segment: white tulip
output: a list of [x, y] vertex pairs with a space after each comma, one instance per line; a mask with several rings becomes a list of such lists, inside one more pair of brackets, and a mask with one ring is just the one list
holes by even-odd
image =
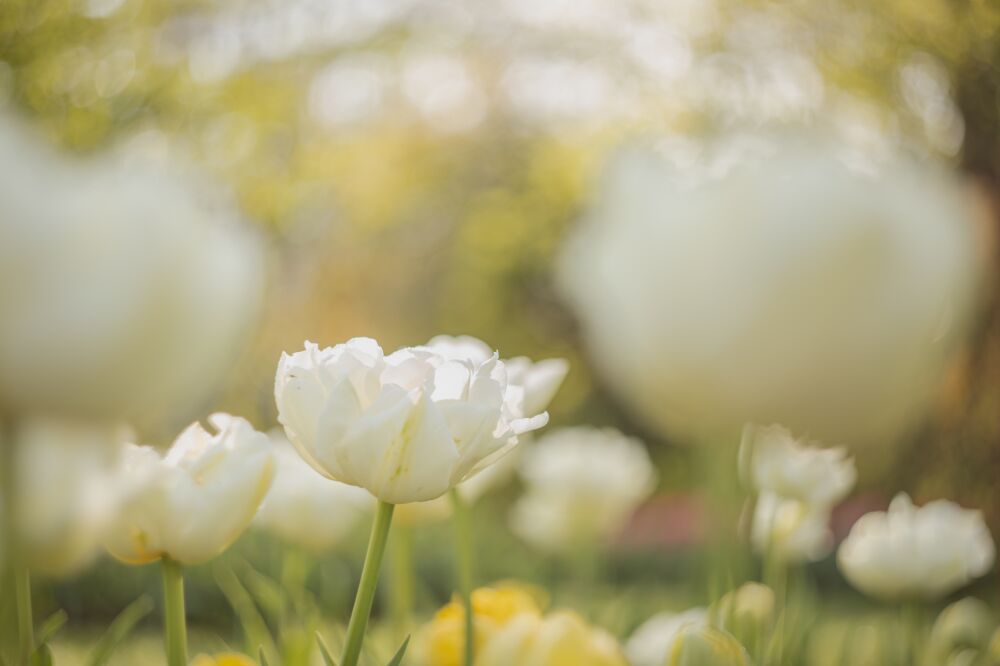
[[[546, 409], [561, 385], [569, 369], [568, 362], [560, 357], [535, 361], [523, 356], [503, 360], [507, 373], [508, 391], [515, 391], [521, 394], [511, 400], [521, 400], [524, 414], [540, 413]], [[494, 350], [481, 340], [471, 336], [449, 336], [441, 335], [433, 338], [428, 342], [427, 347], [451, 360], [469, 361], [480, 364], [488, 361], [494, 355]]]
[[842, 500], [856, 483], [857, 473], [853, 459], [843, 447], [825, 448], [795, 438], [786, 428], [776, 425], [765, 427], [747, 425], [744, 429], [741, 459], [749, 458], [750, 466], [749, 474], [756, 491], [799, 500], [816, 508], [828, 508]]
[[526, 492], [513, 507], [510, 518], [512, 529], [528, 542], [544, 550], [559, 551], [610, 537], [621, 528], [641, 502], [649, 496], [655, 486], [656, 472], [642, 443], [613, 429], [577, 427], [558, 430], [543, 437], [523, 455], [520, 473], [527, 487]]
[[757, 496], [751, 531], [752, 544], [759, 553], [787, 562], [817, 561], [829, 554], [833, 545], [833, 534], [829, 527], [830, 511], [827, 507], [811, 505], [796, 499], [784, 498], [773, 493], [765, 492]]
[[653, 144], [624, 152], [610, 166], [596, 204], [561, 255], [560, 282], [580, 318], [585, 339], [599, 369], [644, 419], [669, 434], [706, 439], [732, 436], [745, 422], [779, 422], [822, 439], [855, 445], [889, 442], [920, 420], [966, 330], [978, 273], [977, 218], [966, 191], [945, 171], [901, 156], [873, 172], [858, 171], [842, 154], [843, 147], [823, 137], [732, 138], [728, 149], [707, 148], [703, 168], [675, 165]]
[[306, 463], [285, 438], [272, 436], [276, 467], [275, 477], [270, 489], [254, 520], [254, 524], [288, 542], [319, 552], [328, 551], [342, 543], [360, 521], [371, 514], [374, 506], [371, 496], [364, 490], [325, 478]]
[[51, 575], [69, 575], [85, 567], [99, 551], [101, 540], [115, 515], [118, 502], [130, 483], [122, 472], [120, 461], [123, 443], [121, 429], [47, 418], [32, 418], [19, 424], [15, 433], [15, 489], [17, 530], [26, 561], [34, 572]]
[[210, 434], [197, 422], [180, 434], [164, 457], [150, 447], [130, 445], [125, 451], [125, 469], [141, 486], [125, 501], [105, 544], [111, 554], [126, 563], [141, 564], [166, 556], [183, 564], [196, 564], [212, 559], [231, 545], [249, 525], [270, 487], [275, 467], [271, 443], [266, 435], [257, 431], [244, 419], [224, 414], [213, 414], [209, 419], [217, 434]]
[[838, 563], [841, 571], [856, 588], [871, 596], [887, 600], [920, 598], [935, 599], [945, 596], [988, 572], [995, 560], [995, 546], [991, 535], [979, 511], [965, 509], [949, 501], [937, 500], [917, 509], [906, 494], [902, 493], [894, 498], [887, 512], [871, 512], [859, 519], [839, 548]]
[[663, 666], [672, 652], [677, 638], [682, 628], [689, 625], [705, 627], [710, 623], [707, 610], [703, 608], [695, 608], [679, 613], [664, 612], [653, 616], [634, 631], [625, 646], [625, 652], [631, 666]]
[[89, 418], [125, 418], [138, 425], [154, 426], [185, 418], [207, 398], [236, 356], [260, 303], [263, 269], [260, 242], [241, 225], [232, 206], [212, 199], [202, 185], [168, 167], [123, 162], [119, 156], [104, 155], [83, 160], [56, 153], [46, 143], [0, 116], [0, 259], [0, 410], [68, 413]]
[[[538, 413], [546, 409], [561, 385], [569, 369], [568, 361], [561, 358], [553, 358], [535, 362], [523, 356], [502, 360], [507, 370], [508, 386], [512, 401], [522, 403], [524, 414]], [[466, 500], [473, 501], [511, 480], [515, 475], [524, 446], [514, 449], [478, 474], [459, 485], [458, 489]], [[470, 336], [441, 336], [433, 337], [427, 346], [450, 359], [471, 361], [481, 363], [489, 359], [493, 353], [492, 348], [480, 339]]]
[[364, 488], [381, 501], [394, 504], [432, 500], [478, 472], [517, 444], [518, 435], [544, 426], [549, 416], [545, 412], [525, 419], [522, 404], [509, 392], [505, 367], [495, 354], [484, 362], [450, 359], [426, 347], [405, 348], [387, 356], [373, 339], [357, 338], [331, 348], [321, 349], [307, 341], [304, 351], [281, 355], [274, 386], [279, 418], [291, 442], [315, 469], [332, 479]]

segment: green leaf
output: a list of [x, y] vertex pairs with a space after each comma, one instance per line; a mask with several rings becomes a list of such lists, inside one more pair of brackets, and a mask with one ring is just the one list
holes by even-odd
[[258, 659], [260, 666], [269, 666], [269, 663], [266, 657], [265, 651], [263, 645], [260, 645], [258, 649]]
[[152, 599], [148, 596], [144, 595], [138, 598], [123, 610], [112, 622], [94, 648], [87, 662], [88, 666], [101, 666], [106, 663], [117, 647], [143, 618], [151, 612], [154, 606]]
[[403, 642], [393, 657], [387, 665], [388, 666], [400, 666], [409, 643], [410, 636], [408, 635]]
[[33, 666], [52, 666], [53, 662], [52, 652], [47, 643], [43, 643], [31, 654], [30, 665]]
[[244, 635], [247, 653], [252, 653], [255, 646], [261, 647], [277, 662], [279, 655], [276, 644], [266, 622], [249, 592], [231, 568], [221, 564], [214, 568], [215, 579], [217, 584], [232, 607], [241, 625]]
[[63, 626], [66, 622], [68, 618], [67, 614], [64, 610], [60, 609], [44, 621], [40, 627], [37, 634], [37, 643], [44, 644], [49, 642]]
[[317, 642], [322, 656], [326, 666], [337, 666], [337, 662], [332, 656], [321, 634], [317, 630], [316, 635]]

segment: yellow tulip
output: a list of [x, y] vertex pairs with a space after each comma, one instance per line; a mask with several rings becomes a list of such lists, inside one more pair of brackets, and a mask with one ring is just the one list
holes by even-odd
[[[536, 594], [527, 587], [511, 583], [475, 589], [472, 594], [472, 603], [474, 618], [474, 637], [477, 655], [489, 638], [515, 618], [522, 615], [538, 617], [541, 613], [540, 605]], [[426, 660], [432, 666], [457, 666], [462, 663], [464, 640], [464, 606], [458, 601], [453, 601], [438, 611], [426, 630], [425, 641]]]
[[476, 666], [508, 666], [515, 663], [521, 666], [626, 666], [626, 662], [617, 641], [607, 632], [589, 625], [575, 613], [562, 611], [543, 617], [537, 615], [521, 614], [488, 639], [477, 654]]

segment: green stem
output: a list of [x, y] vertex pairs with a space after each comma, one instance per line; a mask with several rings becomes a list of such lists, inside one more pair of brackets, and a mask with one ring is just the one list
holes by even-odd
[[390, 552], [392, 571], [391, 604], [397, 638], [400, 642], [411, 630], [415, 596], [412, 548], [412, 533], [409, 527], [404, 525], [398, 525], [393, 531]]
[[3, 501], [3, 539], [8, 544], [7, 555], [3, 564], [9, 571], [16, 608], [18, 645], [17, 652], [19, 663], [29, 664], [35, 645], [30, 578], [20, 543], [19, 532], [15, 517], [17, 502], [17, 476], [16, 472], [18, 445], [13, 424], [9, 419], [0, 418], [0, 446], [3, 452], [1, 464]]
[[348, 627], [346, 640], [339, 666], [356, 666], [361, 652], [366, 627], [371, 611], [380, 568], [390, 528], [394, 505], [379, 500], [360, 581]]
[[23, 663], [29, 663], [35, 644], [33, 626], [33, 620], [30, 577], [28, 570], [19, 560], [14, 568], [14, 580], [17, 608], [19, 648], [19, 654]]
[[164, 596], [164, 611], [165, 645], [168, 666], [187, 666], [187, 639], [185, 609], [183, 572], [180, 564], [168, 557], [162, 557], [161, 562]]
[[464, 633], [464, 666], [472, 666], [474, 659], [474, 614], [472, 606], [473, 570], [474, 566], [472, 546], [473, 540], [468, 507], [460, 495], [457, 489], [452, 489], [449, 494], [453, 507], [458, 578], [458, 587], [465, 614]]

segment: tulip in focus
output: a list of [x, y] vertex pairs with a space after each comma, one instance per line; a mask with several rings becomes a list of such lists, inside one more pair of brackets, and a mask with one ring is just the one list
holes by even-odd
[[574, 612], [554, 612], [544, 617], [522, 613], [486, 641], [475, 662], [476, 666], [578, 666], [628, 666], [615, 638], [602, 629], [590, 626]]
[[642, 443], [613, 429], [574, 427], [555, 431], [543, 437], [523, 455], [520, 474], [528, 489], [512, 508], [510, 519], [513, 530], [531, 544], [544, 550], [559, 552], [607, 539], [621, 529], [639, 504], [649, 496], [655, 486], [656, 472]]
[[362, 489], [326, 479], [307, 464], [283, 436], [272, 436], [275, 470], [274, 480], [254, 520], [254, 525], [275, 535], [290, 544], [298, 545], [318, 553], [329, 551], [343, 542], [356, 526], [371, 515], [375, 504], [370, 495]]
[[663, 666], [668, 656], [672, 654], [675, 642], [682, 628], [691, 625], [698, 627], [706, 627], [709, 623], [709, 614], [705, 608], [695, 608], [679, 613], [664, 612], [653, 616], [634, 631], [624, 647], [631, 666]]
[[125, 502], [106, 540], [106, 547], [113, 556], [129, 564], [142, 564], [166, 557], [183, 564], [195, 564], [207, 561], [222, 553], [249, 525], [269, 489], [274, 473], [274, 459], [269, 438], [257, 431], [244, 419], [220, 413], [211, 415], [209, 421], [216, 431], [213, 435], [196, 422], [181, 433], [164, 457], [150, 447], [131, 445], [126, 449], [124, 467], [140, 486]]
[[688, 624], [680, 629], [666, 661], [666, 666], [751, 666], [752, 662], [745, 648], [729, 633], [713, 627]]
[[968, 510], [946, 500], [937, 500], [917, 508], [906, 494], [902, 493], [894, 498], [886, 512], [873, 512], [860, 517], [837, 552], [839, 568], [851, 584], [866, 594], [883, 600], [934, 599], [943, 597], [984, 575], [991, 569], [995, 558], [995, 544], [979, 510]]
[[[524, 414], [539, 413], [546, 409], [561, 385], [569, 369], [568, 361], [559, 357], [537, 361], [522, 356], [503, 360], [508, 376], [508, 392], [513, 393], [513, 400], [522, 404]], [[474, 501], [491, 490], [509, 481], [515, 474], [524, 447], [519, 446], [476, 475], [458, 486], [463, 498], [469, 501]], [[428, 347], [450, 359], [483, 363], [492, 356], [493, 350], [483, 341], [471, 336], [441, 336], [433, 337], [428, 343]]]
[[547, 413], [523, 417], [523, 404], [510, 393], [506, 368], [495, 354], [483, 363], [449, 359], [427, 347], [405, 348], [387, 356], [373, 339], [356, 338], [332, 348], [321, 349], [309, 342], [303, 351], [281, 357], [276, 375], [275, 394], [279, 418], [291, 442], [311, 465], [327, 477], [364, 488], [381, 501], [392, 504], [426, 501], [437, 497], [478, 472], [517, 444], [517, 436], [546, 425]]
[[857, 446], [889, 443], [920, 422], [964, 336], [973, 303], [978, 270], [978, 213], [958, 180], [941, 168], [898, 154], [878, 164], [829, 136], [784, 134], [734, 135], [704, 147], [699, 164], [673, 164], [672, 154], [652, 141], [623, 152], [609, 167], [593, 208], [562, 253], [560, 275], [561, 287], [580, 319], [586, 343], [601, 374], [639, 415], [666, 434], [708, 441], [731, 438], [745, 422], [779, 422], [822, 439]]

